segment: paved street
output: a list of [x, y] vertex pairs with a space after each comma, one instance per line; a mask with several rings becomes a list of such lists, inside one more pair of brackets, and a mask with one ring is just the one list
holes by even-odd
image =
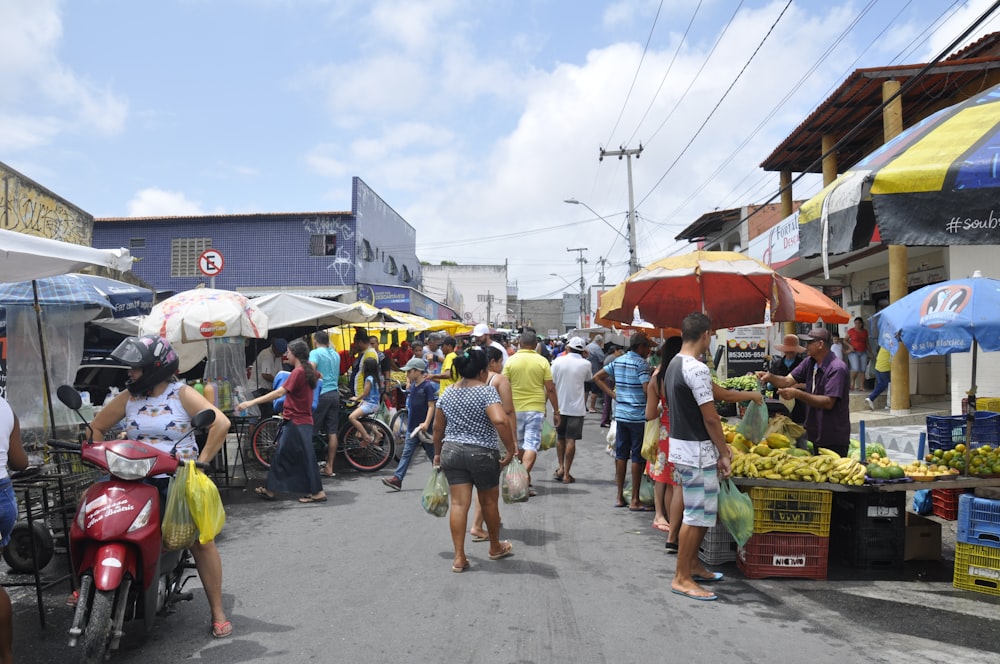
[[[589, 416], [573, 473], [578, 481], [568, 487], [550, 480], [556, 452], [541, 452], [534, 482], [539, 494], [527, 504], [502, 506], [504, 537], [512, 541], [516, 556], [496, 562], [487, 559], [487, 543], [467, 543], [472, 568], [461, 575], [450, 572], [452, 554], [447, 521], [424, 514], [418, 498], [431, 466], [424, 458], [414, 465], [399, 494], [388, 491], [375, 475], [356, 474], [345, 466], [326, 485], [332, 500], [322, 505], [262, 501], [239, 489], [224, 491], [229, 519], [219, 542], [225, 567], [224, 598], [236, 631], [231, 639], [215, 642], [209, 635], [207, 604], [198, 587], [195, 600], [158, 623], [151, 638], [138, 638], [134, 624], [113, 661], [148, 664], [192, 659], [219, 662], [462, 662], [489, 664], [560, 662], [639, 662], [666, 658], [694, 661], [847, 663], [852, 662], [996, 662], [1000, 654], [1000, 597], [959, 591], [951, 587], [951, 563], [910, 565], [902, 575], [873, 575], [832, 564], [829, 580], [745, 580], [732, 563], [718, 567], [727, 578], [715, 586], [721, 601], [702, 604], [668, 592], [675, 559], [664, 552], [662, 535], [651, 528], [652, 515], [613, 508], [612, 466], [595, 416]], [[47, 629], [40, 632], [33, 595], [15, 590], [15, 653], [18, 663], [68, 661], [64, 635], [71, 617], [62, 586], [46, 592]]]

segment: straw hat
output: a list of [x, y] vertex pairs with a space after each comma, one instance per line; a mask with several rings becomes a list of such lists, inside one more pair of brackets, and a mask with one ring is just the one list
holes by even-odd
[[795, 334], [788, 334], [785, 335], [781, 344], [775, 344], [773, 348], [787, 354], [796, 354], [806, 352], [805, 348], [799, 344], [799, 337]]

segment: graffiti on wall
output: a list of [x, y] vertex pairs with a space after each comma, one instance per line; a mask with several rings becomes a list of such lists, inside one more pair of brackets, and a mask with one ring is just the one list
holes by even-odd
[[0, 228], [86, 246], [92, 244], [93, 217], [40, 187], [18, 173], [0, 164]]
[[334, 274], [334, 282], [341, 286], [353, 282], [351, 253], [348, 247], [353, 246], [354, 236], [354, 228], [349, 221], [338, 217], [324, 216], [318, 216], [305, 219], [303, 223], [304, 230], [310, 235], [334, 235], [337, 239], [337, 246], [331, 262], [325, 267]]

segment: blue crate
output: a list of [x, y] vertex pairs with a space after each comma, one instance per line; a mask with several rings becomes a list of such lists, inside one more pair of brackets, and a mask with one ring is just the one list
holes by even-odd
[[[966, 419], [965, 415], [949, 416], [928, 415], [926, 419], [928, 450], [950, 450], [960, 443], [966, 443]], [[984, 411], [976, 411], [970, 450], [984, 445], [996, 446], [1000, 444], [1000, 413]]]
[[977, 497], [973, 494], [966, 493], [959, 497], [959, 506], [957, 526], [956, 541], [981, 546], [1000, 548], [1000, 500], [996, 500]]

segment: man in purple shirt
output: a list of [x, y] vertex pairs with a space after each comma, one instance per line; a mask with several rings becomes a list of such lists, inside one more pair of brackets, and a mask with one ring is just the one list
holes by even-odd
[[763, 372], [758, 375], [762, 381], [769, 382], [778, 388], [779, 396], [783, 399], [796, 399], [806, 404], [806, 415], [805, 426], [809, 439], [818, 447], [825, 447], [846, 456], [848, 451], [850, 435], [849, 400], [849, 371], [846, 365], [831, 352], [831, 339], [829, 331], [824, 328], [813, 328], [807, 334], [799, 335], [799, 339], [804, 343], [808, 357], [789, 376], [777, 376], [769, 372]]

